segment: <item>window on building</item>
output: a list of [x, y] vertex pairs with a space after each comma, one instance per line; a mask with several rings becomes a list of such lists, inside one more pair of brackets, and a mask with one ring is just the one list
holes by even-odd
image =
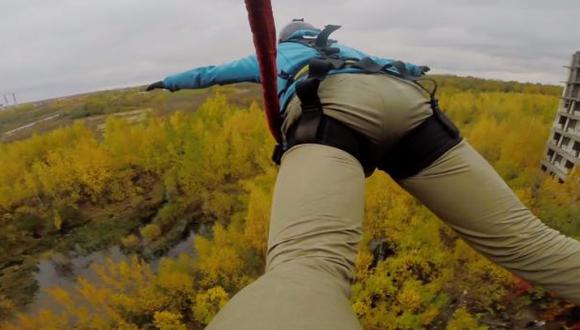
[[559, 117], [558, 126], [559, 124], [562, 128], [564, 124], [565, 125], [567, 118], [568, 117], [562, 116]]
[[568, 145], [570, 142], [570, 138], [568, 137], [564, 137], [562, 140], [561, 146], [564, 147], [568, 147]]
[[556, 145], [559, 141], [561, 137], [561, 134], [559, 133], [554, 133], [553, 140]]
[[572, 109], [571, 113], [573, 113], [575, 115], [580, 115], [580, 102], [575, 102], [575, 106]]
[[558, 120], [556, 124], [556, 127], [561, 130], [563, 130], [565, 126], [567, 119], [567, 117], [563, 116], [559, 116]]

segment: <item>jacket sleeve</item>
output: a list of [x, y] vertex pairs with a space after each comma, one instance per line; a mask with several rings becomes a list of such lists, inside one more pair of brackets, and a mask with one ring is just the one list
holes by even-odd
[[[409, 74], [415, 76], [420, 76], [424, 74], [424, 67], [418, 66], [414, 64], [405, 62], [405, 66]], [[391, 63], [395, 61], [394, 60], [375, 56], [370, 56], [375, 62], [381, 65], [386, 65]]]
[[171, 90], [205, 88], [217, 84], [221, 85], [242, 82], [253, 82], [260, 83], [259, 70], [257, 59], [255, 55], [251, 55], [244, 58], [226, 63], [216, 66], [199, 67], [185, 72], [169, 76], [163, 80], [165, 87]]

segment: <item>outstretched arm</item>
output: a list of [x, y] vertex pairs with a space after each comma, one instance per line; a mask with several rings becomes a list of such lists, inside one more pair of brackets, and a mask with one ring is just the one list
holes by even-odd
[[230, 84], [240, 82], [253, 82], [260, 83], [258, 62], [255, 55], [251, 55], [240, 59], [225, 63], [221, 65], [200, 67], [181, 73], [166, 77], [163, 81], [152, 84], [148, 90], [156, 88], [164, 88], [172, 91], [176, 91], [180, 89], [189, 89], [206, 88], [215, 85], [219, 85]]

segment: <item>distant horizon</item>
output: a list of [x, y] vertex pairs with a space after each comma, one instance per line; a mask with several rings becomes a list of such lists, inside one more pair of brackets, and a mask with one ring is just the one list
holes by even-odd
[[[87, 90], [75, 92], [69, 94], [56, 96], [40, 99], [35, 99], [14, 104], [0, 106], [0, 111], [8, 109], [15, 106], [24, 105], [32, 103], [45, 102], [58, 99], [79, 96], [96, 93], [110, 91], [143, 87], [147, 86], [149, 82], [126, 85], [121, 85], [105, 87], [92, 90]], [[471, 78], [485, 80], [505, 82], [514, 82], [522, 84], [538, 84], [546, 86], [553, 86], [564, 87], [564, 79], [556, 83], [549, 83], [529, 81], [524, 81], [503, 79], [495, 78], [481, 77], [470, 75], [463, 75], [448, 73], [434, 73], [430, 75], [451, 76], [462, 78]], [[2, 105], [3, 97], [3, 93], [0, 93], [0, 105]], [[10, 97], [11, 97], [11, 93], [4, 94]]]

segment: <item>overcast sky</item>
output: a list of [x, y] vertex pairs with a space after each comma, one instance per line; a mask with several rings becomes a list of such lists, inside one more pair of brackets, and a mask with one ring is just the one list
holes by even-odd
[[[215, 64], [246, 55], [253, 51], [243, 0], [0, 0], [0, 95], [15, 92], [19, 101], [28, 101], [114, 87], [138, 85], [159, 80], [167, 75], [203, 65]], [[276, 21], [279, 28], [295, 17], [302, 17], [318, 26], [332, 23], [344, 26], [332, 36], [341, 42], [373, 54], [431, 66], [434, 73], [445, 73], [511, 80], [557, 83], [567, 77], [562, 65], [567, 65], [573, 52], [580, 50], [580, 0], [293, 0], [273, 0]]]

